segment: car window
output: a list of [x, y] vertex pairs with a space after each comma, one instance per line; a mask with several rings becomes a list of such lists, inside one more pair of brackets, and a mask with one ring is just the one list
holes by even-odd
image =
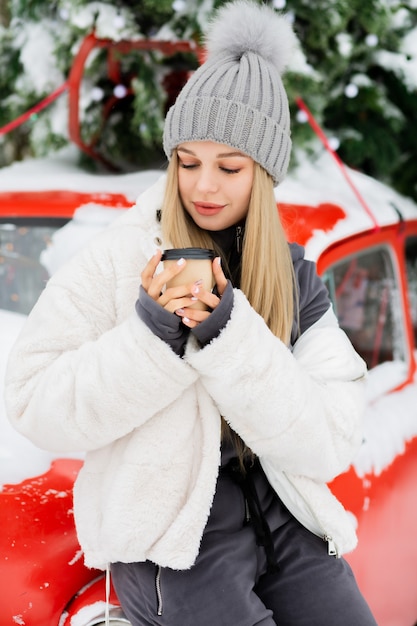
[[417, 236], [407, 238], [406, 243], [406, 264], [408, 287], [408, 296], [410, 307], [410, 311], [414, 334], [414, 343], [417, 347]]
[[383, 362], [397, 360], [405, 360], [405, 342], [403, 334], [403, 324], [398, 285], [395, 275], [391, 257], [387, 248], [379, 247], [359, 252], [333, 265], [326, 271], [324, 278], [340, 324], [349, 337], [358, 353], [363, 357], [370, 369]]
[[0, 309], [28, 314], [38, 298], [49, 277], [49, 273], [41, 262], [41, 255], [51, 242], [54, 232], [68, 220], [54, 219], [33, 219], [12, 221], [3, 219], [0, 223]]

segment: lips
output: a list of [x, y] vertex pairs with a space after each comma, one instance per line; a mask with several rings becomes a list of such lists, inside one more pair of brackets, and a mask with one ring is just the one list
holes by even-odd
[[197, 212], [201, 215], [215, 215], [219, 213], [223, 209], [225, 205], [221, 205], [212, 203], [200, 202], [193, 202], [195, 208]]

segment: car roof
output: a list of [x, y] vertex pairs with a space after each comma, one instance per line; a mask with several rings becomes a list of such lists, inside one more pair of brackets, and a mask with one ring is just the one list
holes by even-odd
[[[306, 222], [306, 233], [302, 236], [305, 241], [298, 241], [306, 246], [306, 257], [316, 260], [324, 250], [333, 244], [348, 237], [362, 233], [375, 231], [384, 227], [398, 223], [403, 220], [417, 220], [417, 204], [411, 199], [401, 195], [392, 188], [370, 177], [346, 167], [342, 170], [329, 153], [323, 152], [318, 159], [304, 160], [284, 181], [274, 192], [279, 205], [304, 205], [298, 214], [298, 219]], [[293, 211], [294, 234], [297, 238], [297, 215]]]

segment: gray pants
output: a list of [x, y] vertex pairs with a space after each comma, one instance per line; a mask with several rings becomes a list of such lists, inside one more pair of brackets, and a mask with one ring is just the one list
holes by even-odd
[[272, 490], [267, 491], [271, 500], [266, 502], [266, 492], [260, 495], [269, 520], [281, 520], [280, 525], [272, 527], [272, 538], [279, 569], [273, 572], [269, 570], [264, 547], [258, 544], [253, 524], [244, 522], [245, 505], [242, 490], [227, 477], [220, 477], [215, 500], [196, 563], [190, 570], [178, 571], [159, 567], [152, 563], [114, 563], [111, 568], [113, 583], [126, 614], [133, 626], [365, 626], [378, 626], [358, 588], [348, 562], [328, 556], [326, 543], [302, 527], [288, 512]]

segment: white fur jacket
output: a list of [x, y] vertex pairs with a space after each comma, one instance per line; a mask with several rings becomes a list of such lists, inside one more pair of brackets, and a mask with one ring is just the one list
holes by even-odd
[[165, 247], [155, 215], [161, 201], [164, 181], [160, 181], [141, 196], [137, 203], [51, 278], [10, 354], [6, 383], [6, 401], [10, 420], [18, 430], [39, 446], [57, 452], [86, 451], [85, 462], [74, 487], [74, 508], [78, 535], [88, 567], [104, 568], [108, 562], [149, 560], [178, 570], [191, 567], [196, 558], [213, 499], [220, 460], [220, 414], [260, 458], [269, 480], [287, 506], [306, 527], [333, 543], [339, 555], [356, 547], [356, 535], [350, 518], [325, 484], [348, 467], [361, 442], [362, 384], [366, 369], [330, 311], [299, 338], [292, 351], [273, 335], [240, 290], [235, 289], [232, 316], [218, 337], [201, 350], [190, 339], [182, 359], [138, 318], [134, 308], [143, 267], [158, 247]]

